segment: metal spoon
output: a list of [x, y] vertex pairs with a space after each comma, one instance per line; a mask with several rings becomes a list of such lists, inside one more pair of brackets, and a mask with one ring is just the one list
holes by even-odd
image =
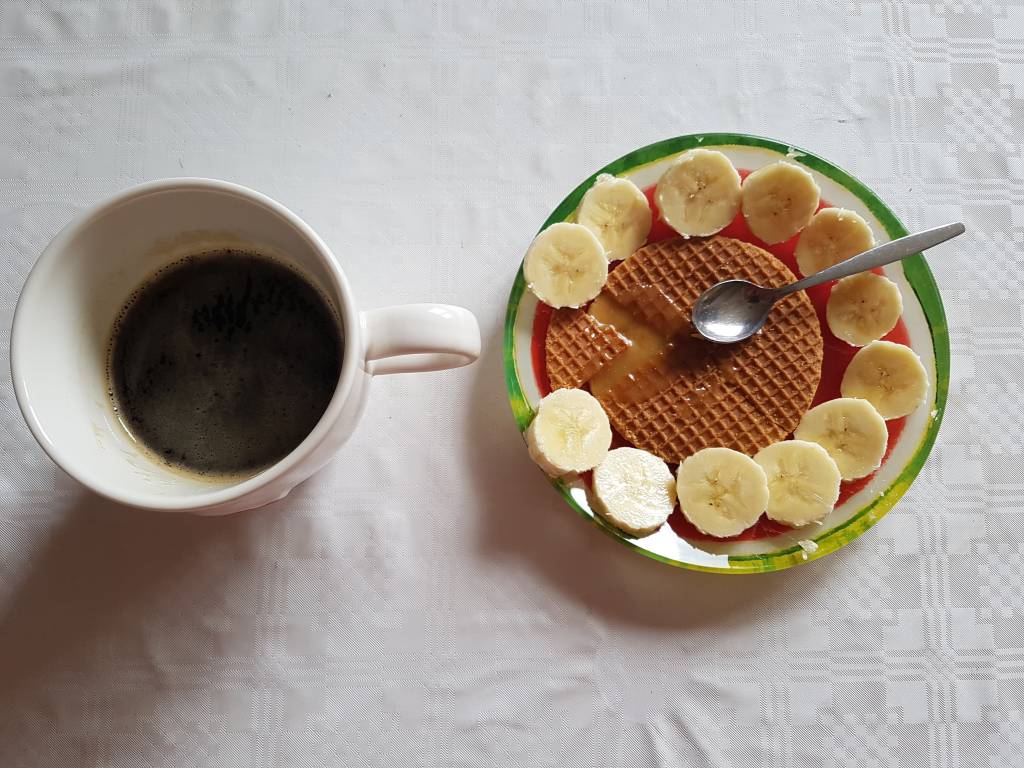
[[898, 261], [946, 241], [963, 233], [966, 229], [962, 223], [952, 223], [903, 237], [871, 249], [796, 282], [779, 288], [766, 288], [744, 280], [729, 280], [716, 284], [702, 293], [693, 306], [692, 321], [694, 328], [704, 337], [713, 342], [724, 344], [736, 342], [749, 338], [763, 327], [774, 303], [792, 293]]

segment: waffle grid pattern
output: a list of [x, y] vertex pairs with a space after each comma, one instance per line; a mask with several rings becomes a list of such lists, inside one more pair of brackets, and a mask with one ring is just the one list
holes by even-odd
[[[671, 383], [646, 400], [625, 403], [609, 395], [598, 396], [616, 430], [632, 444], [674, 463], [705, 447], [726, 446], [750, 455], [790, 434], [809, 407], [821, 376], [822, 339], [817, 316], [808, 298], [802, 294], [789, 297], [774, 310], [762, 332], [747, 342], [722, 347], [694, 339], [686, 329], [693, 304], [702, 291], [725, 278], [744, 278], [763, 285], [779, 286], [795, 279], [788, 268], [765, 250], [732, 238], [713, 237], [669, 240], [645, 246], [613, 271], [605, 288], [609, 295], [649, 325], [659, 329], [684, 329], [679, 335], [681, 364], [672, 369]], [[562, 336], [563, 325], [552, 324], [547, 339], [549, 367], [555, 362], [549, 352], [564, 346], [570, 348], [586, 339]], [[636, 372], [639, 388], [643, 388], [643, 378], [664, 375], [653, 368]], [[571, 358], [596, 359], [596, 354], [573, 349]]]
[[549, 382], [552, 389], [582, 387], [608, 362], [612, 360], [628, 348], [628, 341], [610, 326], [602, 323], [582, 309], [559, 309], [553, 313], [545, 343]]

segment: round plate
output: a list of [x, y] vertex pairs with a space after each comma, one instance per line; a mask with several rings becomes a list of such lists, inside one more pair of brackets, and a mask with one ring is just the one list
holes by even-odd
[[[749, 573], [779, 570], [834, 552], [866, 531], [896, 503], [919, 473], [936, 438], [947, 397], [950, 354], [948, 331], [941, 299], [934, 279], [921, 254], [885, 268], [887, 276], [900, 286], [904, 302], [903, 318], [913, 347], [929, 372], [930, 390], [926, 404], [910, 415], [886, 462], [868, 484], [835, 509], [821, 525], [754, 540], [736, 541], [686, 540], [667, 525], [648, 537], [634, 538], [606, 524], [589, 506], [586, 484], [574, 476], [551, 481], [573, 509], [625, 545], [660, 562], [695, 570], [729, 573]], [[680, 152], [695, 147], [713, 147], [726, 154], [737, 168], [752, 170], [783, 158], [809, 169], [822, 191], [822, 197], [833, 205], [857, 211], [871, 226], [879, 244], [908, 234], [902, 223], [870, 189], [846, 172], [812, 153], [769, 139], [740, 134], [698, 134], [669, 139], [632, 152], [594, 173], [567, 196], [541, 227], [572, 218], [584, 194], [601, 172], [628, 178], [644, 189], [654, 183]], [[526, 431], [540, 397], [531, 354], [531, 340], [538, 301], [526, 288], [521, 264], [509, 298], [505, 322], [504, 365], [511, 406], [520, 431]]]

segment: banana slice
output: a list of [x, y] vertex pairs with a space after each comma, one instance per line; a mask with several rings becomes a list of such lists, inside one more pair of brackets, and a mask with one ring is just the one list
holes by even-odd
[[741, 194], [740, 176], [728, 158], [719, 151], [698, 148], [685, 151], [661, 177], [657, 184], [655, 198], [663, 219], [680, 234], [686, 236], [708, 236], [718, 232], [732, 222], [740, 208]]
[[675, 506], [676, 498], [675, 482], [671, 472], [663, 460], [645, 451], [624, 446], [608, 452], [603, 461], [595, 468], [593, 476], [594, 508], [602, 517], [614, 526], [636, 536], [644, 536], [654, 532], [665, 522]]
[[887, 444], [888, 434], [884, 419], [866, 399], [844, 397], [825, 402], [809, 410], [804, 416], [794, 433], [795, 439], [816, 443], [822, 446], [834, 460], [844, 481], [865, 477], [878, 468], [884, 456]]
[[527, 252], [524, 262], [524, 276], [531, 291], [543, 302], [555, 308], [576, 308], [598, 296], [608, 278], [608, 263], [604, 248], [594, 233], [580, 224], [560, 222], [549, 226], [536, 237]]
[[550, 475], [556, 477], [573, 472], [580, 472], [592, 469], [602, 461], [608, 452], [612, 437], [608, 417], [599, 402], [587, 391], [576, 389], [559, 389], [549, 394], [540, 401], [536, 415], [526, 431], [526, 438], [529, 452], [534, 461]]
[[610, 261], [626, 259], [645, 243], [652, 225], [652, 213], [645, 194], [631, 181], [602, 173], [583, 197], [577, 216], [577, 222], [594, 233], [603, 246]]
[[799, 527], [823, 520], [832, 510], [839, 496], [841, 477], [836, 463], [822, 446], [815, 443], [799, 440], [788, 440], [773, 444], [761, 450], [754, 456], [754, 460], [766, 473], [769, 491], [769, 499], [766, 513], [769, 518], [790, 526]]
[[684, 460], [677, 473], [677, 492], [681, 509], [686, 518], [704, 533], [718, 537], [732, 536], [740, 533], [755, 523], [768, 504], [769, 498], [768, 482], [764, 471], [754, 460], [739, 452], [721, 446], [701, 450]]
[[839, 280], [833, 287], [826, 306], [826, 317], [829, 328], [836, 337], [854, 346], [861, 347], [888, 334], [896, 325], [902, 312], [902, 300], [900, 291], [896, 284], [883, 276], [867, 272]]
[[855, 212], [840, 208], [825, 208], [816, 213], [802, 233], [796, 247], [795, 254], [798, 267], [804, 276], [808, 276], [874, 247], [874, 236], [867, 222]]
[[752, 172], [744, 181], [742, 188], [742, 210], [750, 230], [759, 238], [769, 244], [775, 244], [789, 239], [811, 222], [820, 200], [820, 189], [809, 172], [795, 164], [779, 161]]
[[908, 415], [924, 402], [928, 388], [928, 377], [922, 362], [915, 352], [907, 346], [886, 341], [874, 341], [857, 352], [846, 369], [840, 387], [842, 396], [862, 398], [871, 403], [883, 418], [890, 419]]

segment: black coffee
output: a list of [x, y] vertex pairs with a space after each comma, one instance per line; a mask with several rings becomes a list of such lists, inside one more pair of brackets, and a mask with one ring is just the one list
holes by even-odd
[[116, 321], [109, 354], [110, 391], [122, 422], [134, 437], [173, 466], [207, 475], [252, 473], [286, 456], [306, 437], [324, 413], [338, 381], [344, 344], [338, 319], [318, 290], [293, 270], [270, 259], [240, 251], [224, 250], [192, 256], [161, 271], [135, 293]]

